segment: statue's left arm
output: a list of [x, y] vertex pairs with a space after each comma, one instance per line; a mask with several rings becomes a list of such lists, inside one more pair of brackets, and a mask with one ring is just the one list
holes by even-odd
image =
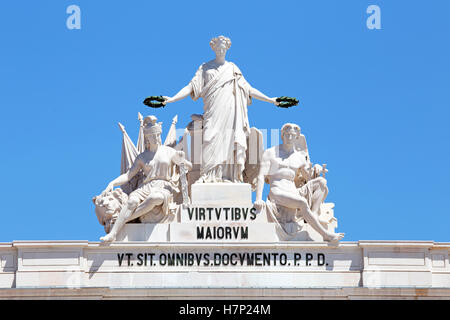
[[271, 98], [262, 93], [258, 90], [252, 87], [250, 87], [249, 94], [251, 97], [259, 100], [275, 104], [276, 105], [278, 105], [278, 102], [276, 101], [277, 97]]
[[266, 102], [272, 103], [276, 105], [280, 104], [276, 101], [277, 97], [270, 98], [255, 88], [250, 85], [251, 84], [247, 82], [239, 68], [234, 64], [232, 62], [232, 64], [234, 68], [234, 74], [238, 76], [238, 80], [239, 86], [245, 90], [246, 91], [248, 91], [248, 95], [252, 98]]

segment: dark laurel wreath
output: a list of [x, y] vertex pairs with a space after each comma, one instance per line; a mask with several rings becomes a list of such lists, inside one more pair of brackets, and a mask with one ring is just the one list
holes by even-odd
[[281, 96], [276, 99], [277, 103], [278, 101], [279, 103], [278, 107], [285, 108], [287, 108], [298, 105], [299, 101], [295, 98], [285, 96]]
[[[154, 108], [160, 108], [165, 106], [165, 104], [163, 102], [166, 100], [161, 96], [150, 96], [145, 99], [144, 99], [143, 103], [148, 106]], [[157, 102], [154, 102], [155, 101]]]
[[[158, 108], [165, 107], [164, 103], [165, 99], [161, 96], [149, 96], [142, 102], [146, 105], [153, 108]], [[285, 108], [287, 108], [298, 105], [299, 101], [295, 98], [285, 96], [281, 96], [275, 100], [279, 103], [278, 107]]]

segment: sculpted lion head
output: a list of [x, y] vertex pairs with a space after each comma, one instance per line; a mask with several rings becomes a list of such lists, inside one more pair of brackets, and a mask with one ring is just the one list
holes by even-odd
[[128, 196], [119, 188], [118, 188], [110, 192], [97, 196], [92, 199], [95, 206], [95, 212], [98, 220], [101, 225], [103, 225], [106, 233], [109, 233], [122, 207], [126, 202], [128, 200]]

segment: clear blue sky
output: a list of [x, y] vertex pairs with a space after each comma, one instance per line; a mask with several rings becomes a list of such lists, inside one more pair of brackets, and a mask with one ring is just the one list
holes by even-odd
[[[294, 1], [98, 1], [76, 0], [4, 1], [0, 2], [0, 88], [1, 126], [0, 242], [19, 240], [96, 240], [105, 233], [96, 219], [91, 199], [105, 188], [108, 182], [120, 173], [121, 134], [116, 123], [122, 122], [135, 142], [138, 130], [137, 113], [154, 114], [164, 123], [165, 134], [173, 115], [179, 114], [179, 128], [188, 124], [190, 113], [202, 113], [202, 102], [187, 99], [156, 111], [143, 105], [141, 100], [150, 95], [173, 95], [189, 81], [200, 64], [214, 58], [208, 43], [212, 37], [222, 34], [231, 38], [232, 42], [227, 58], [238, 65], [251, 85], [270, 96], [288, 95], [300, 98], [300, 107], [284, 110], [256, 100], [248, 109], [251, 126], [269, 129], [278, 128], [286, 122], [298, 122], [307, 139], [312, 161], [328, 164], [329, 201], [336, 203], [335, 213], [339, 223], [338, 231], [346, 233], [345, 240], [421, 240], [450, 241], [449, 163], [450, 119], [450, 2], [446, 0]], [[81, 9], [81, 30], [68, 30], [66, 7], [76, 3]], [[373, 4], [381, 8], [381, 30], [368, 30], [366, 8]]]

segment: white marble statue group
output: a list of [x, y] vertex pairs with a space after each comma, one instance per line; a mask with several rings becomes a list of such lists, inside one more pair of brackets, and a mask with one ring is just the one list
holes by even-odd
[[[183, 137], [177, 144], [175, 132], [175, 119], [163, 145], [161, 138], [162, 128], [154, 116], [140, 117], [140, 134], [137, 147], [131, 142], [122, 125], [120, 125], [124, 138], [122, 149], [122, 174], [110, 182], [102, 193], [93, 199], [98, 219], [107, 233], [101, 240], [107, 242], [114, 241], [118, 233], [127, 222], [161, 223], [173, 221], [177, 206], [189, 206], [190, 186], [194, 183], [250, 183], [256, 192], [255, 208], [260, 211], [265, 210], [282, 226], [287, 234], [298, 232], [298, 220], [305, 221], [327, 241], [336, 242], [343, 238], [343, 234], [327, 230], [328, 221], [320, 219], [320, 211], [328, 192], [325, 176], [327, 169], [323, 166], [311, 164], [305, 138], [297, 124], [287, 123], [281, 128], [282, 144], [262, 151], [262, 139], [260, 131], [250, 127], [246, 108], [253, 98], [278, 105], [277, 98], [270, 98], [251, 86], [245, 79], [237, 66], [224, 58], [231, 45], [230, 39], [221, 35], [211, 40], [210, 45], [216, 55], [215, 59], [201, 65], [188, 85], [172, 97], [163, 97], [165, 105], [191, 96], [193, 100], [203, 98], [204, 110], [203, 115], [193, 115]], [[262, 200], [264, 183], [271, 186], [267, 201]], [[187, 158], [187, 134], [191, 137], [190, 162]]]

